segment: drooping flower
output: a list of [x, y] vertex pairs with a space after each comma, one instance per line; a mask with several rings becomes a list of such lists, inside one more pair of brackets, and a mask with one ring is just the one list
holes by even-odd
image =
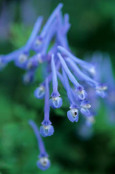
[[68, 119], [72, 122], [78, 122], [79, 117], [78, 114], [78, 107], [74, 100], [72, 96], [71, 88], [69, 84], [69, 81], [68, 80], [65, 72], [64, 69], [62, 69], [63, 73], [63, 79], [65, 84], [65, 88], [67, 92], [68, 98], [70, 102], [70, 109], [67, 113], [67, 115]]
[[40, 152], [39, 157], [38, 155], [39, 160], [37, 162], [37, 167], [42, 170], [47, 170], [50, 166], [50, 160], [49, 160], [47, 152], [46, 152], [44, 144], [39, 132], [38, 128], [34, 121], [30, 120], [29, 119], [29, 124], [32, 128], [35, 134], [38, 144], [38, 148]]
[[52, 125], [50, 124], [52, 124], [49, 118], [50, 107], [49, 102], [49, 88], [48, 79], [46, 79], [45, 86], [45, 99], [44, 114], [44, 119], [42, 123], [42, 126], [40, 128], [40, 132], [43, 137], [45, 137], [53, 135], [54, 131], [54, 129]]
[[58, 90], [58, 83], [57, 76], [56, 67], [54, 59], [54, 55], [52, 54], [51, 66], [52, 72], [52, 83], [53, 91], [51, 95], [50, 103], [51, 107], [56, 108], [60, 108], [62, 105], [62, 98], [61, 98], [59, 93]]

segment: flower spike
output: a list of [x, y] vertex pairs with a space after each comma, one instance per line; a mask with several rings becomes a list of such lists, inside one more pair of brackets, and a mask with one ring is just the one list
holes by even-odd
[[[79, 121], [79, 111], [83, 116], [81, 120], [84, 120], [83, 125], [81, 129], [81, 135], [85, 134], [86, 136], [90, 133], [92, 136], [92, 126], [95, 120], [95, 113], [97, 113], [100, 107], [100, 101], [97, 100], [99, 96], [103, 98], [105, 97], [104, 103], [105, 103], [107, 113], [115, 123], [115, 81], [110, 61], [109, 56], [105, 55], [105, 59], [103, 61], [103, 55], [100, 53], [95, 53], [90, 63], [85, 60], [80, 59], [72, 54], [68, 43], [67, 34], [70, 27], [68, 14], [63, 15], [61, 9], [63, 5], [60, 3], [53, 12], [48, 19], [45, 25], [41, 28], [42, 22], [42, 17], [38, 18], [34, 26], [31, 34], [25, 45], [19, 49], [10, 53], [6, 55], [0, 55], [0, 70], [2, 70], [9, 62], [13, 61], [17, 67], [18, 67], [26, 71], [25, 72], [23, 78], [23, 82], [27, 85], [32, 82], [36, 82], [43, 78], [43, 80], [38, 87], [34, 90], [34, 96], [38, 99], [44, 99], [44, 117], [40, 127], [40, 132], [35, 123], [31, 120], [28, 122], [33, 129], [35, 134], [38, 141], [38, 147], [40, 151], [39, 159], [37, 163], [38, 168], [42, 170], [47, 170], [50, 166], [50, 162], [42, 140], [40, 136], [41, 135], [45, 137], [53, 135], [54, 131], [54, 128], [50, 120], [50, 107], [56, 109], [62, 106], [62, 95], [60, 98], [60, 92], [58, 82], [58, 77], [61, 82], [62, 87], [65, 89], [69, 103], [69, 109], [67, 112], [67, 117], [71, 123]], [[49, 97], [50, 89], [49, 88], [52, 84], [52, 89], [51, 97]], [[63, 90], [61, 90], [63, 96]]]

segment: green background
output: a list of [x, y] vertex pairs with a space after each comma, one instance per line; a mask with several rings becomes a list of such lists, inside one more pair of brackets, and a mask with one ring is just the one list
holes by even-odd
[[[39, 152], [37, 148], [37, 142], [32, 130], [28, 124], [28, 120], [31, 119], [35, 120], [39, 127], [43, 117], [43, 101], [35, 99], [33, 93], [38, 84], [42, 79], [40, 72], [38, 70], [36, 83], [26, 86], [22, 82], [22, 76], [25, 72], [19, 69], [11, 62], [4, 70], [0, 72], [0, 174], [32, 174], [30, 173], [39, 174], [45, 173], [48, 174], [61, 174], [59, 173], [68, 174], [112, 174], [115, 170], [114, 164], [115, 160], [115, 126], [109, 122], [109, 115], [107, 115], [103, 103], [96, 118], [96, 122], [94, 126], [93, 135], [90, 139], [84, 140], [79, 137], [77, 132], [80, 123], [74, 124], [69, 122], [66, 117], [66, 113], [68, 109], [68, 105], [66, 103], [62, 109], [55, 110], [51, 109], [51, 120], [56, 131], [52, 137], [44, 138], [45, 145], [52, 164], [50, 168], [46, 171], [41, 171], [37, 168], [36, 163]], [[57, 5], [59, 2], [63, 2], [64, 6], [63, 9], [63, 13], [69, 13], [70, 17], [71, 28], [68, 34], [69, 45], [77, 56], [82, 58], [87, 54], [91, 54], [95, 51], [108, 52], [112, 61], [113, 71], [115, 66], [115, 1], [113, 0], [66, 0], [62, 1], [54, 0], [33, 0], [32, 2], [23, 0], [24, 1], [10, 1], [6, 1], [0, 1], [0, 13], [3, 7], [2, 4], [4, 2], [8, 9], [11, 9], [10, 13], [13, 13], [13, 19], [7, 28], [6, 35], [2, 36], [2, 30], [0, 30], [0, 54], [5, 54], [24, 45], [30, 34], [34, 23], [38, 15], [43, 15], [45, 22], [52, 11]], [[24, 2], [31, 3], [32, 9], [30, 8], [28, 13], [32, 15], [31, 10], [33, 9], [35, 13], [32, 19], [24, 21], [22, 18], [23, 14], [22, 7]], [[6, 28], [3, 22], [2, 28], [6, 29]], [[62, 90], [62, 86], [59, 86], [59, 90]], [[66, 102], [66, 97], [64, 93], [64, 98]], [[28, 12], [28, 5], [26, 9]], [[7, 21], [7, 18], [3, 19]]]

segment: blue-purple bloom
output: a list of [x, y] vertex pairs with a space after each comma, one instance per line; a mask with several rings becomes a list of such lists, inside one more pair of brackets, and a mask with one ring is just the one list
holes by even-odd
[[[7, 55], [0, 55], [0, 68], [2, 68], [6, 65], [11, 61], [14, 61], [16, 65], [20, 68], [22, 68], [26, 71], [23, 77], [23, 82], [26, 84], [34, 82], [35, 77], [37, 69], [39, 68], [40, 64], [45, 64], [44, 69], [46, 75], [43, 82], [39, 85], [34, 92], [35, 97], [38, 99], [44, 99], [45, 103], [44, 108], [44, 119], [40, 128], [40, 132], [44, 137], [52, 135], [54, 133], [54, 129], [49, 118], [50, 106], [55, 109], [62, 107], [62, 96], [60, 96], [60, 91], [58, 85], [58, 78], [60, 79], [63, 86], [65, 88], [70, 105], [67, 114], [68, 119], [72, 122], [77, 122], [79, 118], [79, 111], [83, 115], [88, 118], [93, 115], [93, 110], [91, 106], [93, 101], [91, 95], [91, 92], [96, 99], [97, 95], [102, 97], [102, 98], [106, 97], [107, 86], [106, 83], [102, 83], [100, 78], [95, 79], [95, 74], [97, 73], [95, 63], [82, 60], [72, 54], [68, 42], [67, 37], [67, 33], [70, 27], [69, 18], [69, 14], [62, 15], [61, 9], [63, 5], [60, 3], [57, 7], [53, 12], [46, 23], [41, 30], [41, 27], [43, 19], [42, 16], [38, 18], [34, 26], [31, 34], [28, 40], [25, 45], [21, 48]], [[51, 95], [49, 88], [52, 83], [52, 91]], [[32, 51], [35, 53], [31, 58], [30, 51]], [[93, 106], [94, 110], [96, 108]], [[93, 90], [93, 93], [90, 91]]]
[[[53, 135], [54, 129], [49, 118], [49, 114], [50, 106], [55, 109], [62, 107], [62, 97], [60, 96], [60, 92], [58, 88], [58, 78], [60, 79], [62, 84], [66, 91], [70, 104], [70, 109], [67, 113], [68, 119], [72, 122], [78, 122], [78, 113], [81, 112], [84, 116], [88, 117], [88, 116], [92, 115], [91, 107], [92, 103], [90, 101], [90, 92], [86, 89], [90, 88], [93, 89], [95, 97], [97, 95], [103, 97], [107, 97], [105, 92], [107, 89], [107, 85], [99, 83], [100, 79], [95, 79], [94, 76], [96, 72], [96, 68], [94, 63], [90, 63], [80, 59], [76, 57], [71, 53], [67, 39], [67, 33], [70, 27], [68, 14], [62, 15], [61, 9], [63, 4], [60, 3], [51, 15], [41, 31], [40, 30], [43, 18], [41, 17], [38, 18], [33, 28], [33, 30], [26, 44], [21, 48], [7, 55], [0, 55], [0, 63], [1, 67], [2, 67], [9, 62], [14, 60], [17, 66], [26, 70], [26, 72], [23, 78], [24, 83], [27, 84], [34, 81], [35, 74], [37, 69], [42, 62], [42, 64], [46, 63], [47, 69], [44, 71], [47, 71], [47, 74], [44, 80], [35, 90], [34, 94], [37, 99], [43, 99], [45, 95], [44, 120], [40, 129], [41, 134], [44, 136], [48, 136]], [[52, 82], [52, 89], [51, 98], [49, 98], [49, 86]], [[30, 57], [30, 51], [33, 50], [36, 54]], [[62, 69], [62, 74], [60, 73]]]
[[45, 86], [41, 84], [38, 88], [37, 87], [34, 93], [35, 97], [38, 99], [42, 99], [44, 97], [45, 93]]
[[69, 84], [69, 81], [68, 80], [65, 72], [64, 69], [62, 69], [63, 73], [63, 79], [65, 83], [65, 88], [67, 92], [68, 98], [70, 102], [70, 109], [67, 113], [67, 115], [68, 119], [72, 122], [78, 122], [79, 116], [78, 118], [78, 114], [79, 110], [78, 112], [78, 107], [75, 102], [72, 96], [72, 93], [71, 88]]
[[39, 157], [38, 155], [39, 160], [37, 162], [37, 167], [42, 170], [47, 170], [50, 166], [50, 161], [48, 157], [48, 155], [45, 149], [43, 141], [41, 137], [37, 126], [34, 121], [30, 120], [29, 119], [29, 124], [32, 128], [35, 134], [38, 144], [38, 148], [40, 152]]
[[[112, 69], [110, 64], [109, 59], [106, 59], [104, 68], [109, 70], [107, 71], [100, 69], [100, 64], [103, 63], [94, 59], [95, 55], [90, 63], [77, 57], [72, 54], [70, 49], [67, 38], [67, 33], [70, 27], [68, 14], [62, 15], [61, 9], [63, 5], [60, 3], [51, 15], [45, 25], [41, 28], [43, 18], [39, 17], [34, 25], [33, 30], [26, 44], [21, 48], [9, 54], [5, 55], [0, 55], [0, 70], [4, 68], [10, 61], [14, 61], [16, 66], [25, 70], [25, 73], [23, 77], [23, 82], [26, 84], [34, 82], [35, 77], [37, 69], [39, 68], [42, 63], [43, 66], [43, 72], [41, 71], [40, 75], [44, 78], [42, 82], [37, 86], [34, 92], [34, 96], [38, 99], [44, 99], [44, 118], [41, 124], [40, 130], [40, 134], [44, 137], [51, 136], [54, 132], [54, 128], [50, 120], [50, 107], [56, 109], [62, 107], [62, 103], [63, 93], [60, 97], [60, 89], [58, 83], [59, 79], [67, 94], [67, 98], [69, 102], [67, 117], [70, 122], [78, 122], [81, 115], [83, 115], [85, 127], [91, 128], [95, 120], [95, 113], [99, 108], [97, 103], [99, 97], [105, 98], [105, 103], [111, 116], [115, 114], [115, 82], [111, 69]], [[34, 122], [31, 121], [29, 122], [33, 129], [35, 133], [37, 138], [40, 151], [40, 159], [37, 163], [38, 167], [43, 170], [47, 169], [50, 165], [47, 154], [44, 148], [44, 146], [36, 126]], [[33, 56], [30, 55], [30, 51], [33, 51]], [[103, 58], [100, 60], [104, 62]], [[51, 91], [50, 86], [52, 86]]]
[[60, 108], [62, 105], [62, 98], [61, 98], [59, 93], [58, 90], [58, 83], [57, 76], [56, 67], [54, 59], [54, 55], [52, 54], [51, 64], [52, 74], [52, 83], [53, 91], [51, 95], [50, 103], [51, 107], [57, 109], [55, 108]]
[[40, 132], [43, 137], [45, 137], [53, 135], [54, 131], [54, 129], [52, 125], [51, 126], [51, 122], [49, 118], [50, 107], [49, 102], [49, 84], [48, 79], [46, 79], [45, 86], [45, 99], [44, 114], [44, 119], [42, 123], [42, 126], [40, 128]]

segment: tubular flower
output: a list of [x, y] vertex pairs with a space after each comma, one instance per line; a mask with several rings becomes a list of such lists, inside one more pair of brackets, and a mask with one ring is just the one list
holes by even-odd
[[59, 108], [62, 106], [62, 100], [58, 91], [58, 84], [57, 75], [54, 59], [54, 55], [52, 55], [51, 65], [52, 73], [52, 79], [53, 91], [51, 95], [50, 103], [51, 107], [56, 108], [54, 109]]
[[50, 107], [49, 104], [49, 88], [48, 79], [46, 79], [45, 86], [46, 91], [45, 92], [45, 99], [44, 114], [44, 119], [42, 123], [42, 126], [40, 128], [40, 132], [43, 137], [51, 136], [54, 132], [54, 130], [53, 126], [52, 126], [50, 121], [49, 118]]
[[44, 144], [41, 137], [38, 129], [37, 126], [34, 121], [30, 120], [29, 119], [29, 124], [32, 128], [35, 134], [38, 144], [38, 148], [40, 152], [39, 157], [38, 155], [39, 159], [37, 162], [37, 167], [42, 170], [47, 170], [50, 166], [50, 161], [48, 157], [48, 155], [45, 149]]

